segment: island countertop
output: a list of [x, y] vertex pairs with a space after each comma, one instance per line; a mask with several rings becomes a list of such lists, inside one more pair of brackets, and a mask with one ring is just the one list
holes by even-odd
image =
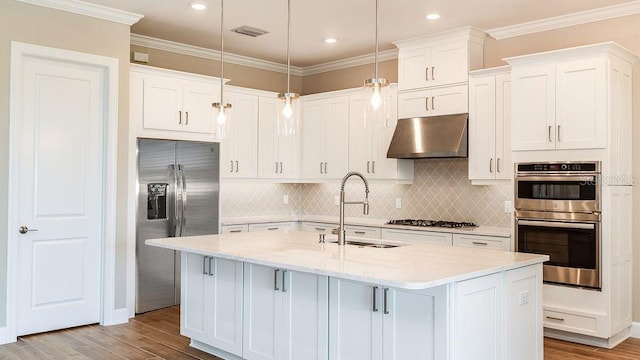
[[300, 231], [262, 231], [241, 233], [153, 239], [145, 241], [147, 245], [268, 266], [406, 289], [413, 290], [425, 289], [441, 285], [544, 262], [549, 259], [547, 255], [541, 255], [462, 247], [456, 247], [439, 244], [417, 242], [365, 239], [369, 242], [402, 245], [394, 248], [382, 248], [360, 247], [353, 245], [340, 246], [331, 242], [337, 240], [329, 235], [326, 243], [318, 243], [318, 234]]

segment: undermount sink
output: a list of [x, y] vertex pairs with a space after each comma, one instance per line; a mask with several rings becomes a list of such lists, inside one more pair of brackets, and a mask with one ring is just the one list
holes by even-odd
[[[402, 246], [403, 245], [395, 244], [379, 243], [375, 242], [357, 241], [351, 241], [347, 240], [346, 243], [348, 245], [352, 245], [360, 247], [382, 248], [384, 249], [387, 248], [393, 248]], [[337, 243], [337, 239], [333, 241], [329, 241], [327, 242], [333, 243]]]

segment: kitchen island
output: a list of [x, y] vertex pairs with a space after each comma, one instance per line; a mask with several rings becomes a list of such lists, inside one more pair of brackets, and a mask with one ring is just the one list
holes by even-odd
[[542, 262], [548, 260], [547, 256], [448, 246], [417, 242], [369, 241], [378, 245], [337, 245], [329, 235], [326, 243], [319, 243], [319, 234], [297, 231], [267, 231], [245, 233], [146, 240], [148, 245], [182, 251], [181, 333], [191, 338], [192, 346], [227, 359], [539, 359], [543, 359], [542, 320]]

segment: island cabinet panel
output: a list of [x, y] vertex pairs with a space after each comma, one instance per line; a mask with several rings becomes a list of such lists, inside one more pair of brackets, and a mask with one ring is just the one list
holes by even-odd
[[244, 341], [243, 358], [249, 360], [284, 359], [327, 359], [327, 326], [328, 310], [327, 306], [328, 288], [328, 281], [326, 276], [298, 272], [252, 264], [245, 263], [244, 296]]
[[392, 360], [409, 359], [413, 360], [442, 359], [447, 357], [447, 287], [443, 286], [432, 289], [411, 291], [335, 278], [330, 278], [329, 319], [329, 345], [330, 359], [361, 359]]
[[182, 288], [181, 299], [181, 334], [202, 343], [239, 356], [242, 354], [242, 292], [243, 268], [241, 262], [183, 252], [181, 260], [182, 272], [181, 284]]

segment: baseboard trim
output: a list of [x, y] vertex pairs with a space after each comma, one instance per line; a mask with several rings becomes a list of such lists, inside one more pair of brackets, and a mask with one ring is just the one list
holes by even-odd
[[111, 317], [111, 318], [104, 322], [103, 323], [102, 325], [107, 326], [115, 325], [120, 324], [127, 323], [129, 320], [129, 312], [127, 308], [119, 308], [121, 309], [116, 309], [112, 312]]
[[617, 334], [609, 338], [603, 338], [575, 333], [559, 330], [548, 328], [544, 328], [544, 336], [556, 339], [573, 342], [598, 347], [611, 349], [618, 345], [630, 336], [630, 327], [623, 330]]
[[0, 345], [8, 344], [8, 343], [16, 341], [8, 341], [6, 327], [0, 327]]
[[640, 338], [640, 322], [632, 322], [632, 324], [630, 330], [630, 337], [636, 338]]

